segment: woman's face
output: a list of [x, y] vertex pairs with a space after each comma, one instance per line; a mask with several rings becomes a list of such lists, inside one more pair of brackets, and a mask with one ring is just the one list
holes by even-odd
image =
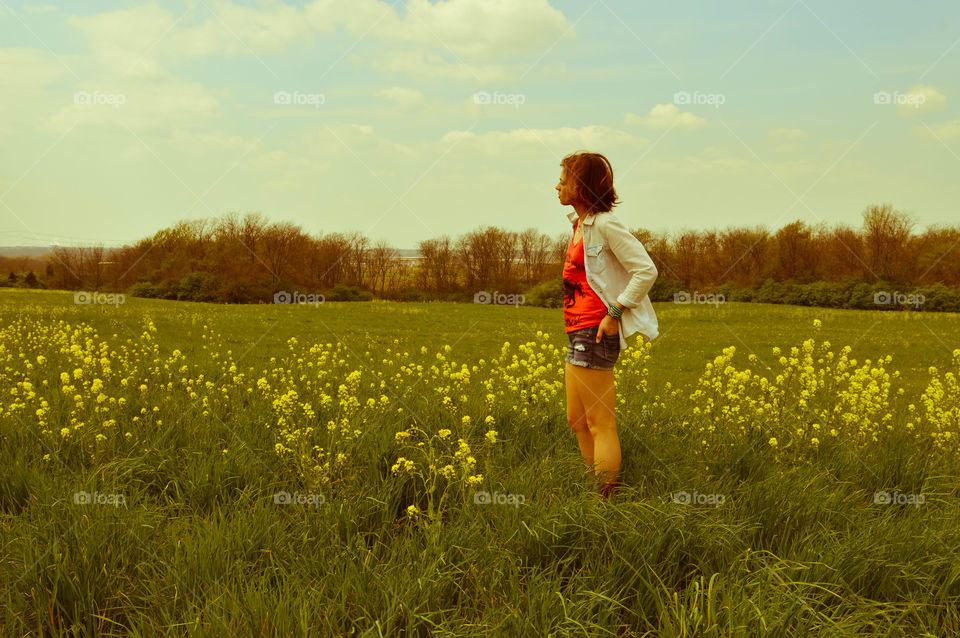
[[572, 181], [567, 179], [567, 171], [565, 167], [562, 170], [559, 182], [555, 188], [558, 192], [558, 197], [561, 205], [571, 205], [576, 201], [577, 195], [575, 186]]

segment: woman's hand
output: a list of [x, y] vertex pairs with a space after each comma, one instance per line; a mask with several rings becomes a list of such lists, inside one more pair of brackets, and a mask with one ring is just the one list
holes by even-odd
[[598, 327], [596, 342], [600, 343], [601, 337], [607, 334], [617, 334], [619, 331], [619, 322], [611, 317], [610, 315], [605, 315]]

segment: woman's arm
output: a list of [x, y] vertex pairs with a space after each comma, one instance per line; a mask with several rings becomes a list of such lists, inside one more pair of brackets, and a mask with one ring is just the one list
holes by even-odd
[[631, 275], [631, 280], [616, 300], [624, 308], [635, 308], [649, 292], [658, 276], [658, 270], [642, 244], [626, 227], [614, 213], [603, 213], [596, 217], [603, 217], [605, 223], [600, 224], [603, 236], [612, 253]]

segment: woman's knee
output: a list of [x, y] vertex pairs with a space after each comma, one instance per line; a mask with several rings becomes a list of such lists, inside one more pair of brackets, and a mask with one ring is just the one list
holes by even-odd
[[576, 434], [582, 434], [589, 431], [588, 423], [585, 414], [582, 412], [572, 412], [568, 411], [567, 418], [570, 427]]
[[588, 414], [585, 420], [590, 433], [593, 437], [602, 436], [612, 433], [616, 433], [616, 422], [613, 414], [606, 413], [601, 410], [594, 414]]

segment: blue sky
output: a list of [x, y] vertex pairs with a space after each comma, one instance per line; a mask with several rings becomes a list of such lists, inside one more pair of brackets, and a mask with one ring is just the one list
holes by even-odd
[[673, 2], [507, 0], [231, 2], [210, 0], [49, 4], [0, 1], [0, 245], [96, 242], [112, 245], [138, 239], [181, 220], [252, 211], [299, 224], [312, 233], [358, 230], [402, 249], [439, 234], [455, 236], [487, 223], [517, 230], [533, 226], [553, 235], [569, 230], [554, 189], [562, 155], [581, 149], [606, 153], [614, 165], [620, 217], [630, 226], [668, 231], [762, 224], [773, 230], [795, 219], [858, 226], [865, 206], [887, 203], [914, 216], [919, 227], [958, 220], [960, 165], [960, 5], [955, 2]]

